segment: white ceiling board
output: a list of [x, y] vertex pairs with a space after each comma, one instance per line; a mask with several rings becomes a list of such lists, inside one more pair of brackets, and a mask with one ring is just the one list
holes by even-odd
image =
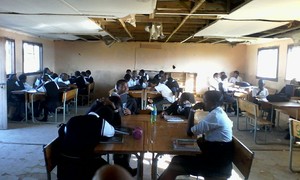
[[64, 0], [70, 5], [78, 10], [83, 14], [90, 14], [105, 15], [112, 16], [120, 18], [124, 17], [130, 14], [149, 14], [153, 13], [156, 5], [156, 0], [86, 0], [82, 1], [74, 0]]
[[50, 13], [57, 14], [55, 13], [62, 14], [60, 13], [69, 14], [78, 14], [76, 11], [63, 2], [59, 0], [1, 0], [0, 11], [1, 12], [7, 12], [28, 13]]
[[253, 0], [245, 5], [239, 9], [228, 15], [220, 16], [222, 17], [230, 19], [257, 19], [278, 20], [300, 20], [300, 0]]
[[211, 25], [203, 30], [195, 34], [195, 36], [215, 36], [222, 37], [220, 36], [231, 37], [240, 37], [270, 29], [286, 24], [287, 23], [279, 22], [273, 22], [253, 21], [234, 21], [224, 20], [220, 20], [215, 23]]
[[[97, 34], [101, 29], [100, 27], [88, 18], [84, 17], [64, 16], [23, 16], [13, 15], [0, 15], [0, 26], [5, 27], [15, 27], [12, 29], [18, 30], [24, 32], [39, 34], [46, 33], [68, 33], [73, 34], [90, 33]], [[59, 17], [59, 21], [57, 20]]]

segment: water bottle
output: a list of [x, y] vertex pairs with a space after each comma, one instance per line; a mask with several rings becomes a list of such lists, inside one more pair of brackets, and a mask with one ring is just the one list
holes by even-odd
[[151, 120], [150, 118], [151, 122], [151, 123], [155, 123], [157, 118], [157, 109], [155, 104], [153, 104], [153, 110], [151, 112]]

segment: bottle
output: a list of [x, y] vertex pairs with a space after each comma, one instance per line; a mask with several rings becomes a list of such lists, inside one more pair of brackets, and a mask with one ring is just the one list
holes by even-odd
[[150, 118], [151, 122], [151, 123], [155, 123], [156, 122], [157, 114], [157, 109], [155, 104], [153, 104], [153, 110], [151, 112], [151, 120]]

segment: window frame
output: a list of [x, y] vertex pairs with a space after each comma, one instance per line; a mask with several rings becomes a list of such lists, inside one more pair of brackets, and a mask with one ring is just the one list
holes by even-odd
[[[22, 41], [22, 72], [28, 75], [40, 74], [42, 72], [43, 68], [43, 44], [41, 43], [26, 41]], [[24, 56], [25, 58], [24, 45], [25, 43], [35, 46], [39, 46], [39, 59], [40, 69], [38, 71], [32, 72], [27, 72], [25, 73], [24, 70], [24, 66], [25, 62], [24, 64], [25, 59]]]
[[[279, 61], [279, 46], [272, 46], [270, 47], [266, 47], [258, 48], [257, 53], [257, 58], [256, 73], [256, 79], [261, 79], [273, 81], [278, 82], [278, 77]], [[276, 71], [276, 76], [275, 78], [267, 77], [263, 77], [258, 75], [259, 57], [259, 52], [263, 50], [268, 50], [271, 49], [277, 49], [277, 53], [276, 64], [277, 62]]]
[[13, 48], [13, 54], [12, 52], [13, 56], [13, 59], [11, 59], [11, 63], [13, 66], [12, 71], [11, 73], [7, 73], [6, 70], [7, 63], [6, 58], [5, 56], [5, 71], [6, 75], [11, 74], [17, 73], [16, 72], [16, 44], [14, 39], [9, 38], [5, 38], [5, 41], [8, 41], [13, 42], [14, 47]]
[[[287, 79], [287, 75], [288, 69], [287, 70], [288, 66], [288, 62], [289, 52], [290, 47], [291, 49], [295, 47], [299, 47], [300, 49], [300, 43], [296, 43], [294, 44], [289, 44], [287, 48], [286, 60], [285, 79], [286, 81], [290, 81], [292, 79]], [[299, 79], [296, 80], [300, 80], [300, 76]], [[295, 76], [294, 78], [296, 78]]]

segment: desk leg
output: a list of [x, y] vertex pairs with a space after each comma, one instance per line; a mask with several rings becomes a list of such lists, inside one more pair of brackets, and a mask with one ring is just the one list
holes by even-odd
[[28, 111], [27, 113], [28, 105], [27, 95], [25, 92], [25, 119], [27, 124], [28, 120]]
[[[274, 112], [273, 114], [274, 108], [273, 104], [271, 107], [271, 119], [270, 120], [273, 124], [273, 120]], [[274, 124], [275, 126], [275, 121]], [[278, 125], [279, 125], [279, 124], [278, 123]]]
[[157, 169], [158, 157], [161, 155], [157, 153], [155, 156], [155, 153], [152, 153], [152, 160], [151, 175], [151, 179], [153, 180], [157, 180]]
[[31, 104], [31, 108], [32, 118], [32, 122], [35, 123], [34, 116], [34, 105], [33, 104], [34, 100], [34, 96], [32, 93], [30, 96]]
[[143, 178], [143, 165], [144, 153], [142, 152], [141, 151], [140, 156], [137, 152], [135, 155], [136, 156], [138, 160], [137, 165], [137, 180], [142, 180]]

